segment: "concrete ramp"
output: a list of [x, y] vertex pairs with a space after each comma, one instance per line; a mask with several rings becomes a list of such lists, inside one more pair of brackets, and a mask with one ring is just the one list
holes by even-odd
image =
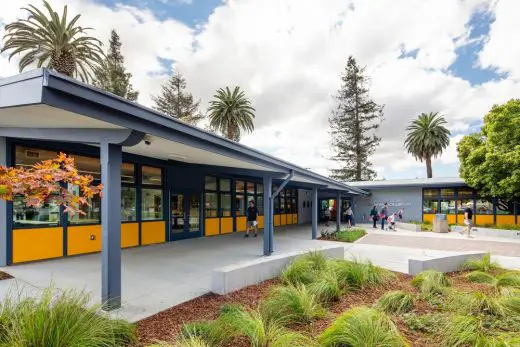
[[278, 277], [287, 266], [295, 259], [310, 251], [317, 252], [328, 258], [337, 258], [344, 259], [345, 249], [343, 246], [329, 245], [325, 245], [319, 248], [306, 251], [302, 251], [278, 254], [253, 260], [230, 265], [213, 270], [212, 274], [211, 291], [217, 294], [224, 295], [248, 286], [260, 283], [266, 280]]
[[454, 255], [449, 255], [432, 257], [426, 256], [416, 256], [408, 258], [408, 273], [411, 275], [415, 275], [425, 270], [436, 270], [444, 273], [458, 271], [463, 264], [468, 260], [473, 259], [481, 259], [487, 253], [483, 252], [473, 252], [471, 253], [466, 253]]

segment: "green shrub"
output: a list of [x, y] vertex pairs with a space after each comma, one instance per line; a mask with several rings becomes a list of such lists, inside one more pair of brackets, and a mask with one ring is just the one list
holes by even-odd
[[393, 291], [385, 294], [380, 298], [376, 304], [376, 308], [377, 308], [387, 313], [396, 313], [396, 314], [408, 312], [412, 310], [414, 306], [414, 300], [412, 295], [403, 291]]
[[427, 297], [434, 294], [444, 294], [446, 287], [451, 286], [447, 278], [444, 273], [434, 270], [426, 270], [416, 275], [412, 281], [412, 285], [419, 289], [420, 292], [423, 297]]
[[308, 284], [314, 281], [321, 271], [325, 270], [327, 265], [327, 261], [324, 256], [317, 252], [310, 252], [299, 257], [290, 264], [282, 273], [280, 277], [284, 283], [293, 285], [300, 284]]
[[467, 260], [462, 266], [461, 270], [477, 270], [483, 272], [488, 272], [501, 269], [498, 263], [491, 261], [491, 254], [487, 253], [481, 258], [472, 258]]
[[513, 315], [520, 315], [520, 296], [502, 296], [500, 299], [500, 304], [504, 307], [507, 312]]
[[321, 303], [330, 303], [338, 300], [345, 291], [345, 286], [340, 280], [337, 274], [333, 271], [327, 270], [320, 275], [317, 280], [309, 285], [309, 292], [316, 296]]
[[374, 265], [369, 262], [365, 263], [356, 260], [352, 261], [346, 260], [331, 260], [328, 264], [328, 268], [337, 274], [340, 282], [343, 286], [347, 286], [354, 289], [360, 289], [366, 286], [373, 285], [381, 285], [390, 280], [394, 279], [395, 275], [390, 271]]
[[51, 288], [44, 290], [40, 299], [24, 298], [20, 300], [8, 297], [0, 305], [0, 320], [1, 324], [0, 337], [0, 345], [4, 346], [37, 347], [68, 346], [100, 347], [111, 346], [109, 347], [126, 346], [136, 342], [136, 333], [134, 325], [122, 320], [110, 319], [103, 315], [97, 313], [97, 307], [88, 307], [89, 299], [88, 295], [71, 291], [58, 293]]
[[508, 272], [500, 274], [496, 278], [496, 285], [499, 287], [511, 287], [515, 288], [520, 289], [520, 272]]
[[195, 339], [198, 341], [202, 341], [209, 346], [214, 347], [225, 345], [233, 336], [233, 331], [219, 320], [218, 319], [214, 321], [201, 321], [191, 322], [184, 325], [181, 330], [181, 337], [188, 341]]
[[320, 303], [316, 295], [312, 293], [305, 285], [300, 284], [296, 286], [282, 286], [274, 288], [266, 301], [262, 303], [261, 308], [264, 317], [268, 317], [279, 321], [285, 324], [304, 323], [308, 323], [318, 318], [324, 317], [327, 313]]
[[464, 346], [474, 346], [478, 338], [481, 331], [481, 324], [480, 320], [472, 316], [460, 315], [455, 315], [448, 320], [447, 324], [444, 325], [443, 330], [443, 341], [445, 346], [455, 347]]
[[402, 315], [403, 320], [406, 325], [412, 330], [424, 332], [432, 335], [437, 334], [441, 331], [445, 321], [446, 317], [444, 314], [436, 313], [431, 313], [423, 315], [418, 315], [412, 312], [410, 313], [406, 313]]
[[460, 314], [473, 315], [490, 315], [500, 317], [504, 317], [507, 315], [507, 311], [506, 307], [503, 303], [503, 299], [501, 297], [489, 295], [479, 292], [473, 292], [471, 293], [454, 293], [448, 303], [449, 309]]
[[480, 271], [474, 271], [466, 275], [466, 278], [472, 282], [476, 283], [480, 283], [493, 285], [495, 282], [495, 278], [487, 273]]
[[366, 231], [364, 229], [356, 228], [355, 229], [345, 230], [336, 233], [334, 237], [335, 240], [342, 242], [352, 243], [356, 241], [366, 235]]
[[168, 343], [164, 342], [158, 342], [152, 345], [147, 346], [149, 347], [212, 347], [211, 345], [207, 344], [204, 340], [199, 337], [193, 336], [188, 336], [190, 335], [186, 336], [180, 336], [178, 340], [173, 344]]
[[401, 347], [408, 345], [400, 335], [397, 329], [388, 316], [384, 313], [375, 309], [364, 307], [356, 307], [345, 312], [338, 317], [319, 337], [320, 342], [324, 347], [350, 346], [354, 347], [371, 346]]
[[233, 330], [235, 336], [243, 336], [247, 338], [252, 347], [280, 347], [287, 346], [302, 347], [313, 346], [314, 342], [306, 336], [288, 329], [283, 326], [280, 321], [263, 316], [259, 310], [247, 310], [240, 306], [236, 305], [226, 305], [221, 311], [218, 320]]

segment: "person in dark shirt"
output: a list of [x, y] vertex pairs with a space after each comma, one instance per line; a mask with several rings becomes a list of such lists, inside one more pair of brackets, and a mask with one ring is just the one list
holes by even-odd
[[249, 234], [250, 230], [254, 230], [254, 237], [257, 237], [257, 233], [258, 229], [257, 224], [258, 211], [255, 205], [254, 201], [250, 201], [249, 206], [247, 209], [247, 227], [245, 237], [249, 237]]
[[[467, 237], [470, 237], [470, 233], [473, 225], [473, 211], [472, 209], [473, 205], [472, 203], [468, 203], [464, 211], [464, 223], [467, 227], [466, 234], [467, 232]], [[462, 234], [463, 234], [463, 232], [459, 232]]]

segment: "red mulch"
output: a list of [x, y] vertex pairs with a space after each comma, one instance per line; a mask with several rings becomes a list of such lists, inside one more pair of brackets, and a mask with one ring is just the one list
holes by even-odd
[[0, 280], [5, 280], [14, 278], [14, 277], [7, 273], [3, 272], [0, 271]]
[[[138, 322], [138, 334], [141, 347], [157, 341], [171, 341], [175, 339], [183, 324], [191, 321], [215, 319], [220, 308], [225, 304], [231, 303], [240, 304], [249, 308], [255, 308], [261, 300], [267, 296], [271, 287], [280, 283], [275, 279], [245, 288], [227, 295], [221, 296], [213, 294], [208, 294], [194, 299], [174, 307]], [[396, 273], [396, 279], [391, 281], [380, 287], [373, 287], [357, 291], [350, 291], [337, 302], [328, 308], [331, 313], [325, 318], [308, 325], [291, 327], [296, 330], [317, 337], [338, 315], [354, 306], [371, 306], [386, 292], [394, 290], [403, 290], [417, 295], [417, 291], [411, 284], [411, 276]], [[396, 324], [402, 334], [413, 346], [422, 347], [428, 347], [439, 344], [439, 341], [433, 341], [432, 337], [419, 331], [412, 330], [398, 317], [393, 317]], [[464, 277], [465, 273], [448, 274], [451, 285], [461, 291], [486, 291], [490, 290], [488, 286], [469, 282]], [[426, 300], [416, 300], [413, 312], [419, 315], [437, 312]], [[237, 347], [250, 346], [244, 338], [233, 340], [230, 346]]]

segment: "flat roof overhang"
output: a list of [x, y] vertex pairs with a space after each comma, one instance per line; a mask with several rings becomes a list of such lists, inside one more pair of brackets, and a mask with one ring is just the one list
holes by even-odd
[[304, 188], [318, 187], [325, 190], [357, 195], [369, 195], [364, 190], [338, 182], [285, 161], [187, 124], [181, 121], [163, 115], [153, 110], [101, 90], [68, 77], [46, 69], [38, 69], [25, 73], [0, 80], [0, 127], [7, 131], [2, 136], [12, 136], [17, 130], [21, 137], [21, 129], [58, 129], [64, 132], [101, 130], [130, 130], [145, 134], [143, 140], [132, 146], [122, 148], [124, 152], [165, 160], [170, 160], [192, 164], [216, 166], [226, 168], [240, 169], [242, 174], [259, 176], [267, 174], [276, 179], [282, 179], [293, 171], [292, 184]]
[[360, 189], [369, 190], [404, 188], [440, 188], [463, 187], [469, 187], [462, 178], [445, 177], [447, 178], [442, 177], [438, 178], [403, 179], [387, 180], [377, 181], [351, 182], [352, 185]]

